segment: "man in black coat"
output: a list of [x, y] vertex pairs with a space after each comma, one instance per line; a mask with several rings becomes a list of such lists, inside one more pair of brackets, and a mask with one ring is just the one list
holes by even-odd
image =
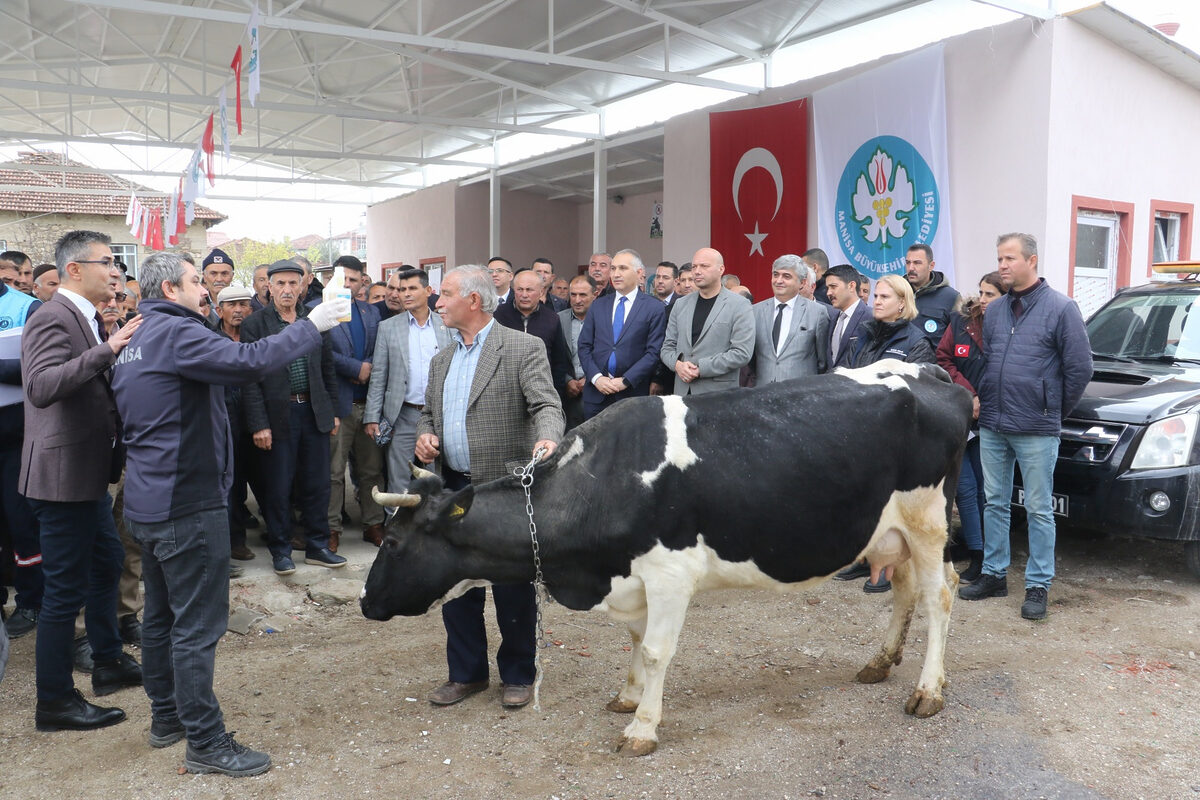
[[540, 299], [544, 286], [542, 278], [530, 268], [519, 270], [512, 280], [510, 294], [513, 302], [498, 305], [494, 315], [496, 322], [511, 329], [524, 332], [542, 339], [546, 347], [553, 383], [560, 396], [565, 395], [567, 381], [573, 377], [570, 355], [557, 313]]
[[[265, 473], [266, 499], [262, 504], [275, 573], [286, 576], [296, 570], [291, 557], [291, 526], [290, 499], [293, 480], [297, 479], [297, 493], [306, 540], [305, 563], [328, 567], [343, 567], [347, 560], [329, 550], [330, 531], [327, 519], [329, 497], [330, 434], [339, 427], [334, 405], [337, 389], [331, 341], [328, 333], [322, 333], [322, 350], [295, 359], [287, 368], [265, 375], [261, 381], [245, 386], [243, 400], [247, 427], [260, 454]], [[250, 343], [277, 333], [309, 313], [302, 301], [304, 269], [292, 260], [276, 261], [269, 270], [271, 304], [246, 318], [241, 327], [241, 342]]]

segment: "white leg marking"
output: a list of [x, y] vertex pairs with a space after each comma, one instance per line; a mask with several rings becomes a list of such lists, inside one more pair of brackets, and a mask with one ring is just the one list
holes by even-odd
[[582, 438], [577, 436], [568, 450], [562, 456], [557, 463], [559, 467], [563, 466], [576, 457], [583, 453], [584, 447]]
[[683, 471], [700, 459], [688, 444], [685, 420], [687, 409], [682, 397], [671, 395], [662, 398], [664, 409], [664, 423], [666, 434], [666, 444], [663, 462], [654, 470], [642, 472], [640, 476], [643, 485], [650, 487], [667, 467], [672, 465]]

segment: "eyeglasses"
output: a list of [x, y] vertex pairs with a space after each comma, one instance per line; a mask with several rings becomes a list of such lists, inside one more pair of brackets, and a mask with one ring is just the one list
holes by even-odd
[[110, 268], [114, 265], [115, 261], [111, 256], [100, 260], [77, 260], [73, 263], [86, 264], [99, 264], [104, 266]]
[[129, 295], [124, 292], [116, 292], [115, 295], [115, 300], [118, 302], [122, 302], [126, 300]]
[[506, 268], [489, 268], [488, 272], [494, 275], [495, 274], [507, 273], [511, 274], [513, 272]]

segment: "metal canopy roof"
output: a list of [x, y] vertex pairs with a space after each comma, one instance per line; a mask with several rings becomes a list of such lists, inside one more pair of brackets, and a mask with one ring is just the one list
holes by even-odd
[[[554, 133], [561, 154], [534, 159], [519, 170], [503, 169], [506, 188], [520, 187], [557, 197], [589, 198], [595, 141], [608, 148], [609, 194], [650, 191], [661, 185], [661, 127], [608, 137], [602, 108], [615, 101], [671, 83], [746, 93], [762, 91], [774, 54], [783, 47], [923, 4], [924, 0], [260, 0], [263, 77], [257, 108], [249, 108], [243, 71], [244, 135], [233, 140], [234, 157], [286, 169], [297, 183], [319, 182], [402, 191], [439, 182], [437, 167], [495, 168], [506, 136]], [[231, 81], [230, 61], [237, 45], [246, 45], [250, 0], [3, 0], [0, 16], [8, 31], [0, 41], [0, 97], [8, 107], [0, 126], [0, 141], [33, 145], [50, 142], [133, 142], [154, 147], [195, 147], [224, 82]], [[987, 5], [1048, 16], [1031, 3], [986, 1]], [[119, 172], [132, 176], [167, 175], [144, 167]], [[236, 169], [221, 179], [260, 180]]]

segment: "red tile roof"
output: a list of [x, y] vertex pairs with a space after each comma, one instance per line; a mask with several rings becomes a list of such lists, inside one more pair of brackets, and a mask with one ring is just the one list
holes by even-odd
[[[142, 205], [165, 210], [169, 199], [142, 185], [118, 178], [52, 152], [22, 152], [16, 161], [0, 163], [0, 210], [50, 214], [87, 214], [126, 217], [131, 191], [137, 192]], [[75, 194], [68, 191], [42, 192], [25, 190], [5, 191], [4, 186], [44, 186], [59, 189], [110, 190], [113, 194]], [[227, 219], [225, 215], [197, 203], [195, 210], [197, 219], [218, 222]], [[13, 165], [64, 166], [82, 170], [60, 172], [14, 168]]]

